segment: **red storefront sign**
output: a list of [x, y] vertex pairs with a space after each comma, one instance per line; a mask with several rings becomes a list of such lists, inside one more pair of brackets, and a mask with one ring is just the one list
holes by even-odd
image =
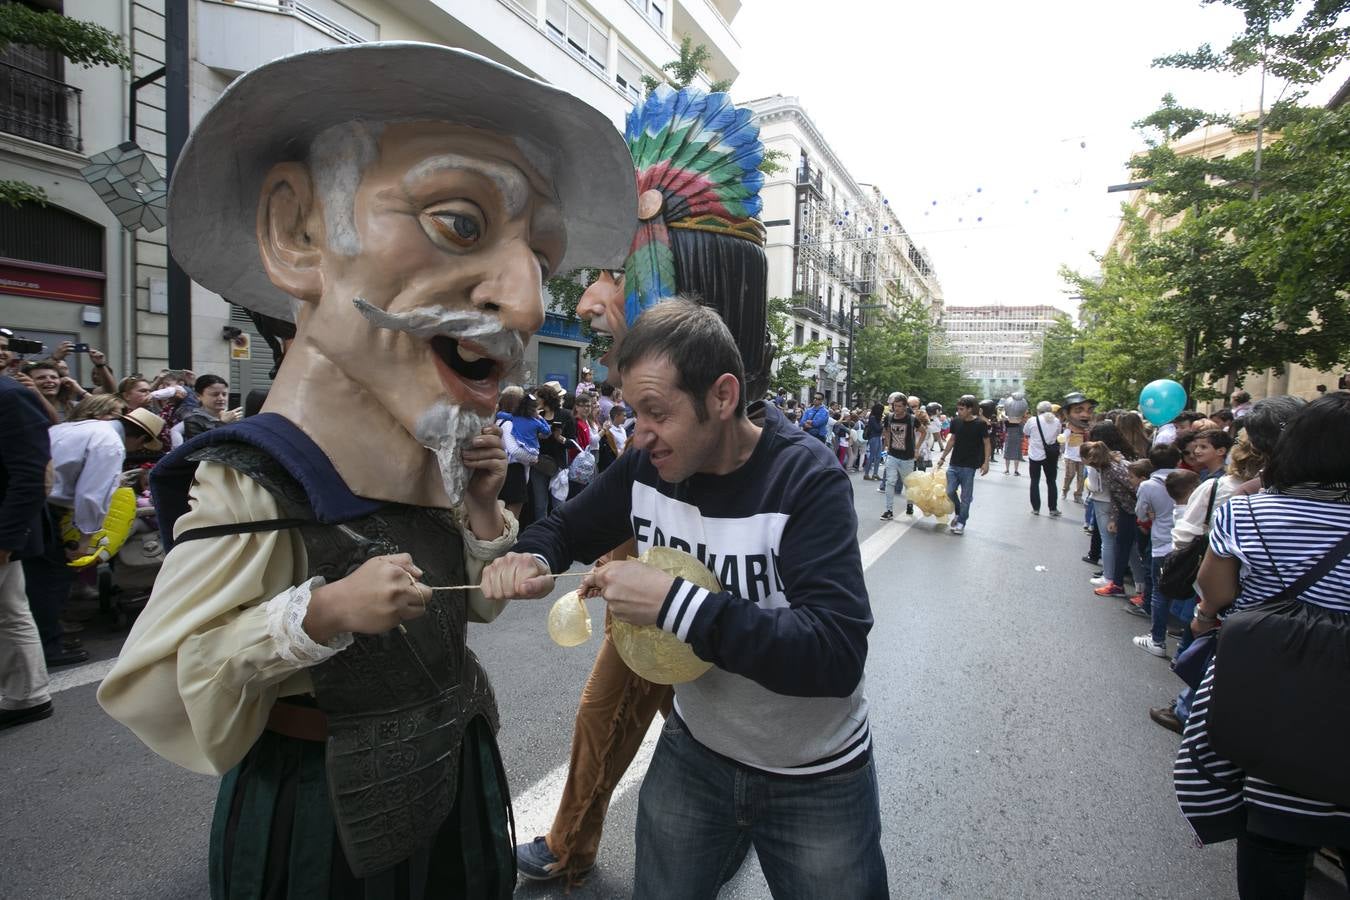
[[101, 273], [32, 264], [22, 264], [6, 261], [0, 263], [0, 294], [23, 296], [101, 306], [104, 302], [105, 276]]

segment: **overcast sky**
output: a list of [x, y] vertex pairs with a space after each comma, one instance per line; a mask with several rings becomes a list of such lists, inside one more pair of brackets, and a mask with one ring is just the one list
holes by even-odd
[[[796, 95], [855, 179], [880, 186], [917, 242], [930, 251], [948, 304], [1051, 303], [1072, 312], [1075, 307], [1056, 272], [1063, 265], [1096, 272], [1091, 254], [1104, 252], [1118, 221], [1122, 194], [1106, 194], [1106, 186], [1130, 180], [1125, 161], [1144, 144], [1131, 124], [1154, 110], [1168, 90], [1184, 105], [1234, 112], [1257, 108], [1257, 79], [1151, 68], [1154, 57], [1193, 48], [1206, 41], [1222, 47], [1241, 28], [1241, 15], [1219, 5], [1202, 7], [1198, 0], [973, 0], [935, 3], [904, 0], [747, 0], [732, 26], [744, 48], [742, 71], [731, 94], [742, 100], [773, 94]], [[1309, 101], [1326, 102], [1344, 74], [1311, 91]]]

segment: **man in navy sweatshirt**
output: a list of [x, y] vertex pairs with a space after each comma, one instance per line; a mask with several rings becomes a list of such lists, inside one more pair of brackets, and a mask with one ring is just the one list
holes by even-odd
[[683, 549], [706, 563], [724, 589], [711, 592], [635, 560], [612, 563], [586, 577], [582, 587], [600, 592], [615, 618], [672, 632], [714, 666], [704, 676], [675, 688], [675, 702], [640, 792], [634, 897], [713, 898], [753, 844], [774, 897], [888, 897], [863, 673], [872, 618], [861, 566], [850, 482], [826, 447], [794, 428], [772, 404], [744, 405], [742, 364], [736, 343], [717, 313], [686, 301], [671, 299], [645, 312], [628, 334], [615, 361], [638, 417], [631, 449], [573, 500], [524, 532], [513, 551], [483, 571], [484, 596], [542, 598], [574, 560], [592, 560], [631, 537], [642, 551], [657, 545]]

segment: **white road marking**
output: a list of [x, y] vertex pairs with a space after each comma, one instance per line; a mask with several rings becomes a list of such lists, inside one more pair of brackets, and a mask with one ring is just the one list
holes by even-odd
[[101, 680], [111, 671], [117, 661], [117, 657], [85, 665], [52, 674], [48, 691], [52, 694], [68, 690]]
[[917, 511], [915, 516], [905, 516], [902, 509], [896, 509], [896, 519], [885, 523], [861, 544], [860, 553], [864, 573], [902, 536], [914, 525], [918, 518]]

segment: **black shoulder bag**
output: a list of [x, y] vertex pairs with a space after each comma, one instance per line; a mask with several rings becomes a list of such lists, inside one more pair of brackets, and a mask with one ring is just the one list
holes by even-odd
[[1170, 600], [1190, 599], [1195, 593], [1194, 584], [1201, 564], [1209, 545], [1207, 534], [1218, 492], [1218, 479], [1214, 479], [1213, 487], [1205, 518], [1206, 533], [1198, 536], [1186, 545], [1168, 553], [1163, 560], [1157, 586], [1164, 597]]
[[[1208, 716], [1208, 737], [1213, 750], [1251, 775], [1315, 800], [1350, 806], [1350, 681], [1350, 614], [1298, 600], [1301, 594], [1332, 571], [1350, 550], [1350, 531], [1318, 563], [1268, 601], [1228, 616], [1220, 627]], [[1252, 520], [1267, 556], [1274, 562], [1252, 509]]]
[[1035, 418], [1038, 434], [1042, 442], [1044, 453], [1044, 460], [1046, 465], [1053, 466], [1057, 464], [1058, 459], [1060, 452], [1060, 446], [1057, 441], [1053, 443], [1047, 441], [1044, 435], [1040, 418], [1038, 413]]

